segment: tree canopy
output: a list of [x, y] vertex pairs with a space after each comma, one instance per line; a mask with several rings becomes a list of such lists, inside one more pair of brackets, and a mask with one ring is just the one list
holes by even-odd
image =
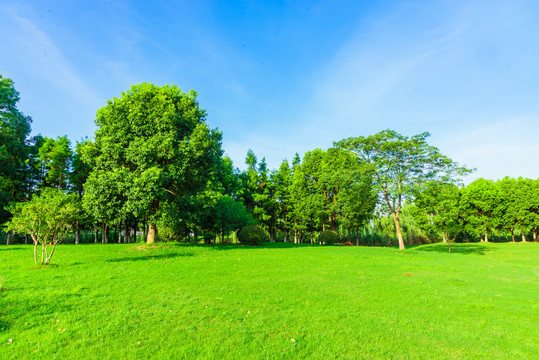
[[350, 152], [356, 156], [358, 160], [369, 165], [374, 174], [374, 185], [394, 219], [400, 249], [404, 249], [404, 243], [399, 222], [399, 217], [404, 201], [408, 198], [412, 198], [414, 194], [420, 192], [427, 182], [432, 181], [453, 182], [456, 176], [470, 172], [465, 168], [460, 166], [444, 155], [435, 147], [428, 144], [426, 138], [430, 136], [428, 132], [408, 137], [391, 130], [384, 130], [374, 135], [348, 138], [336, 143], [335, 145]]
[[124, 216], [128, 213], [138, 217], [144, 217], [150, 222], [149, 243], [154, 242], [156, 234], [156, 224], [163, 204], [175, 201], [184, 196], [191, 196], [202, 190], [219, 162], [222, 154], [221, 145], [221, 133], [208, 127], [205, 122], [206, 112], [198, 104], [195, 90], [184, 93], [175, 85], [158, 86], [148, 83], [133, 86], [118, 98], [114, 98], [97, 112], [95, 142], [93, 152], [88, 152], [85, 161], [92, 164], [92, 170], [85, 186], [85, 191], [95, 213], [100, 212], [102, 208], [95, 205], [104, 204], [101, 200], [92, 201], [97, 197], [104, 196], [103, 191], [116, 189], [114, 216]]

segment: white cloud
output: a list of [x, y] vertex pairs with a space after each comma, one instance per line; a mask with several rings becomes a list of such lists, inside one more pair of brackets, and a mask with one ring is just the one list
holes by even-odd
[[4, 24], [0, 26], [4, 35], [0, 36], [4, 49], [9, 49], [11, 58], [7, 66], [4, 61], [3, 67], [11, 73], [20, 74], [38, 81], [50, 90], [42, 96], [47, 98], [51, 92], [58, 92], [62, 95], [57, 97], [57, 104], [49, 103], [50, 108], [64, 107], [67, 101], [77, 103], [74, 118], [79, 118], [88, 114], [94, 114], [102, 100], [98, 95], [77, 72], [74, 67], [64, 56], [59, 48], [47, 33], [41, 29], [28, 18], [21, 15], [17, 8], [10, 6], [5, 6], [0, 9]]

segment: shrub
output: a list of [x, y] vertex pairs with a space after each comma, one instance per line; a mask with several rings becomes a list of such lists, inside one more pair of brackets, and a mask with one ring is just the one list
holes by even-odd
[[340, 241], [340, 239], [339, 235], [335, 232], [330, 230], [326, 230], [326, 231], [321, 232], [318, 239], [321, 243], [323, 243], [327, 245], [332, 245]]
[[250, 225], [243, 228], [238, 232], [237, 237], [241, 244], [250, 245], [260, 245], [264, 242], [269, 241], [269, 236], [263, 229], [258, 226], [254, 225]]

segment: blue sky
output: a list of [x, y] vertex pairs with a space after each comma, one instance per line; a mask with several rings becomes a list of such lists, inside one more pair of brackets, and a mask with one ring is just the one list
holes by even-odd
[[539, 178], [539, 2], [533, 1], [278, 1], [177, 1], [5, 1], [0, 2], [0, 74], [13, 79], [21, 96], [20, 109], [33, 118], [33, 133], [53, 137], [66, 134], [74, 141], [94, 134], [95, 111], [135, 83], [176, 84], [185, 90], [198, 90], [200, 103], [208, 112], [208, 124], [223, 131], [223, 149], [241, 169], [247, 150], [252, 148], [259, 158], [266, 157], [270, 168], [277, 168], [282, 160], [318, 147], [324, 148], [345, 137], [367, 135], [389, 128], [410, 136], [428, 130], [432, 135], [429, 141], [454, 160], [478, 170], [466, 182], [478, 177], [497, 179], [506, 176]]

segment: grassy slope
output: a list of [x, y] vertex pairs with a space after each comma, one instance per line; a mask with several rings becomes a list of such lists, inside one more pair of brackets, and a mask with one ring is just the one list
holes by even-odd
[[118, 359], [155, 357], [160, 358], [308, 358], [453, 359], [534, 358], [539, 354], [539, 286], [537, 266], [539, 244], [455, 244], [450, 255], [443, 245], [420, 246], [402, 252], [388, 248], [293, 246], [278, 245], [259, 248], [168, 245], [150, 249], [136, 245], [95, 245], [59, 246], [50, 268], [34, 268], [31, 246], [0, 246], [0, 358], [83, 358]]

